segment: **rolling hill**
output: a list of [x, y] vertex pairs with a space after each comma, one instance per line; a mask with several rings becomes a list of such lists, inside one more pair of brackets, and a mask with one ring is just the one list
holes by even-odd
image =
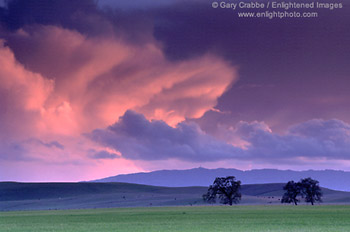
[[[162, 187], [124, 183], [30, 183], [0, 182], [0, 211], [29, 210], [81, 209], [92, 208], [129, 207], [173, 206], [184, 205], [200, 205], [204, 204], [201, 197], [206, 191], [208, 187]], [[241, 204], [280, 204], [280, 198], [283, 193], [282, 189], [284, 184], [276, 183], [278, 184], [255, 184], [242, 186], [242, 199]], [[346, 203], [350, 202], [350, 192], [345, 192], [335, 191], [323, 188], [325, 203]]]

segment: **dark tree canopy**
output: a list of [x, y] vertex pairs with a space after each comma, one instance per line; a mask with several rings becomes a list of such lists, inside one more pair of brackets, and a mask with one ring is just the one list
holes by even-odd
[[281, 202], [284, 203], [294, 203], [296, 206], [298, 201], [298, 196], [299, 196], [305, 199], [305, 202], [311, 203], [313, 206], [315, 202], [322, 202], [322, 192], [318, 181], [311, 178], [306, 178], [299, 180], [301, 181], [296, 183], [293, 181], [289, 181], [284, 187], [285, 192], [282, 198]]
[[282, 188], [286, 191], [285, 192], [282, 198], [281, 202], [284, 203], [294, 203], [296, 206], [299, 200], [297, 199], [298, 195], [300, 195], [301, 192], [300, 183], [295, 183], [294, 181], [290, 181]]
[[310, 202], [313, 206], [316, 201], [321, 202], [322, 202], [321, 196], [322, 198], [322, 192], [319, 186], [319, 182], [310, 178], [304, 178], [306, 179], [302, 179], [300, 183], [302, 192], [301, 190], [302, 197], [304, 197], [306, 202]]
[[240, 181], [236, 180], [234, 176], [230, 176], [226, 177], [217, 177], [212, 185], [209, 186], [207, 193], [203, 195], [203, 199], [208, 202], [212, 203], [216, 202], [217, 197], [219, 198], [221, 203], [226, 204], [232, 205], [233, 203], [236, 204], [240, 201], [241, 197], [240, 189], [241, 183]]

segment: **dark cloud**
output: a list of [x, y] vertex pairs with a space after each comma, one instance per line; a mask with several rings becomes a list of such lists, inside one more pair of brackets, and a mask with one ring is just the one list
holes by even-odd
[[48, 148], [57, 148], [61, 150], [64, 150], [64, 145], [63, 145], [57, 141], [43, 142], [43, 141], [39, 139], [35, 139], [33, 138], [28, 140], [25, 142], [37, 144], [44, 146]]
[[160, 1], [148, 0], [135, 0], [131, 1], [127, 0], [117, 0], [119, 1], [111, 0], [98, 0], [98, 5], [103, 8], [106, 7], [120, 8], [126, 10], [143, 9], [150, 9], [154, 8], [165, 7], [173, 4], [177, 2], [183, 2], [183, 0], [164, 0]]
[[327, 120], [315, 119], [291, 127], [286, 133], [282, 135], [274, 133], [268, 128], [266, 124], [254, 122], [256, 123], [239, 122], [234, 132], [235, 134], [245, 141], [249, 142], [249, 146], [247, 148], [247, 153], [253, 158], [270, 160], [271, 159], [279, 160], [300, 158], [311, 159], [319, 159], [350, 160], [350, 125], [342, 121], [334, 119], [332, 120]]
[[349, 133], [350, 129], [350, 125], [339, 120], [335, 119], [325, 121], [320, 119], [315, 119], [304, 123], [296, 125], [291, 127], [289, 131], [292, 134], [307, 137], [311, 137], [316, 138], [319, 140], [337, 141], [342, 142], [340, 141], [346, 142], [346, 140], [350, 139], [350, 135]]
[[92, 150], [89, 151], [90, 155], [88, 156], [93, 159], [115, 159], [119, 158], [119, 156], [113, 153], [112, 153], [105, 151], [96, 151], [92, 149]]
[[72, 27], [74, 23], [74, 15], [78, 15], [79, 13], [90, 14], [97, 14], [97, 6], [95, 0], [77, 0], [73, 1], [65, 0], [9, 0], [6, 5], [2, 10], [3, 11], [1, 21], [8, 29], [12, 30], [16, 30], [30, 24], [55, 25], [59, 25], [63, 26]]
[[148, 121], [144, 116], [128, 110], [119, 120], [118, 122], [106, 129], [95, 130], [88, 136], [92, 139], [102, 144], [113, 148], [121, 152], [124, 158], [138, 160], [164, 160], [173, 158], [190, 161], [212, 161], [231, 158], [235, 154], [239, 153], [240, 149], [232, 146], [203, 133], [197, 125], [192, 123], [179, 123], [176, 128], [172, 128], [164, 122], [158, 120]]
[[64, 145], [63, 145], [56, 141], [51, 141], [53, 142], [43, 144], [48, 147], [54, 147], [58, 148], [62, 150], [64, 149]]
[[[185, 57], [203, 55], [209, 50], [217, 52], [233, 62], [238, 64], [256, 66], [250, 73], [262, 68], [275, 68], [279, 71], [288, 69], [297, 72], [300, 66], [312, 69], [316, 66], [325, 70], [343, 72], [332, 67], [322, 67], [321, 63], [325, 63], [333, 65], [340, 61], [339, 65], [346, 63], [345, 57], [349, 57], [347, 52], [349, 48], [348, 41], [350, 33], [347, 29], [349, 25], [349, 10], [345, 7], [336, 13], [328, 10], [320, 11], [318, 19], [300, 20], [293, 18], [283, 20], [255, 19], [239, 18], [233, 9], [212, 9], [210, 1], [190, 1], [186, 4], [176, 4], [171, 7], [159, 9], [154, 14], [155, 19], [154, 36], [163, 43], [165, 51], [169, 58], [176, 59], [181, 59]], [[256, 85], [267, 83], [261, 79], [261, 75], [257, 75], [250, 80], [261, 81], [257, 83], [248, 83]], [[275, 81], [287, 78], [276, 75], [268, 77]], [[293, 67], [294, 62], [298, 62], [298, 67]], [[246, 11], [259, 11], [253, 8]], [[296, 81], [292, 78], [290, 82]]]
[[[225, 159], [248, 160], [259, 160], [267, 163], [284, 162], [298, 163], [302, 158], [307, 164], [312, 158], [316, 162], [321, 159], [334, 160], [350, 160], [350, 125], [338, 120], [324, 120], [316, 119], [299, 124], [292, 127], [283, 135], [272, 132], [267, 124], [259, 122], [241, 122], [226, 132], [227, 142], [232, 142], [236, 145], [231, 145], [223, 141], [216, 139], [205, 133], [194, 123], [179, 123], [176, 128], [172, 128], [162, 121], [149, 121], [143, 116], [132, 111], [128, 111], [121, 117], [118, 122], [106, 129], [95, 130], [88, 136], [93, 140], [121, 152], [124, 158], [136, 160], [162, 160], [174, 158], [180, 160], [195, 161], [199, 162], [225, 160]], [[231, 140], [235, 137], [235, 141]], [[240, 148], [242, 145], [244, 149]]]
[[[230, 111], [235, 119], [234, 123], [243, 120], [251, 121], [256, 120], [269, 122], [273, 129], [284, 130], [290, 125], [296, 123], [319, 117], [326, 118], [338, 118], [344, 121], [348, 120], [350, 114], [349, 107], [344, 106], [350, 99], [346, 86], [350, 84], [348, 76], [350, 72], [350, 66], [346, 64], [350, 58], [350, 11], [346, 2], [344, 8], [336, 11], [324, 10], [316, 10], [320, 17], [312, 19], [256, 19], [238, 18], [236, 12], [231, 9], [212, 9], [208, 0], [200, 3], [179, 4], [166, 9], [158, 10], [155, 22], [154, 35], [163, 44], [164, 50], [169, 59], [179, 60], [202, 55], [209, 51], [216, 53], [240, 67], [239, 75], [241, 79], [235, 85], [220, 98], [217, 107], [223, 111]], [[212, 124], [217, 122], [224, 123], [219, 115], [210, 119]]]
[[[153, 18], [150, 13], [139, 9], [138, 10], [126, 11], [119, 7], [113, 7], [113, 4], [103, 4], [104, 7], [100, 7], [99, 2], [95, 0], [75, 0], [77, 1], [63, 0], [9, 0], [4, 7], [0, 7], [0, 24], [11, 33], [25, 27], [27, 31], [34, 26], [38, 26], [42, 25], [47, 26], [56, 26], [71, 30], [75, 30], [87, 36], [105, 36], [112, 37], [114, 36], [123, 37], [130, 42], [141, 43], [147, 43], [152, 38]], [[12, 49], [19, 45], [10, 44]]]

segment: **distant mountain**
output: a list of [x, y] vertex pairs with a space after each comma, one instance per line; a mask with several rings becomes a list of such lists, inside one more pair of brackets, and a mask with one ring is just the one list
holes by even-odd
[[310, 177], [319, 181], [321, 186], [335, 190], [350, 191], [350, 172], [331, 170], [322, 170], [318, 171], [314, 170], [302, 171], [268, 169], [264, 169], [244, 171], [235, 169], [216, 169], [194, 168], [196, 169], [182, 170], [164, 170], [145, 173], [140, 173], [121, 175], [95, 180], [92, 182], [122, 182], [158, 186], [175, 187], [198, 186], [210, 186], [216, 177], [230, 176], [230, 175], [234, 176], [244, 184], [282, 183], [286, 183], [290, 180], [298, 181], [302, 178]]

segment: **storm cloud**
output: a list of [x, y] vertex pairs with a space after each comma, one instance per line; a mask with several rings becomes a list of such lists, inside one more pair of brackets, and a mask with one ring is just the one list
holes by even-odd
[[306, 162], [316, 162], [321, 159], [332, 160], [350, 160], [350, 125], [338, 120], [327, 120], [315, 119], [292, 126], [285, 134], [274, 133], [264, 122], [240, 122], [234, 127], [227, 129], [226, 136], [226, 141], [217, 139], [205, 133], [194, 123], [180, 123], [174, 128], [161, 121], [157, 120], [149, 121], [144, 116], [128, 110], [117, 122], [105, 129], [94, 130], [89, 136], [92, 140], [121, 152], [124, 158], [135, 160], [158, 160], [175, 159], [199, 162], [226, 160], [256, 160], [268, 162], [283, 162], [287, 161], [297, 163], [302, 159]]
[[330, 120], [313, 119], [309, 121], [292, 126], [286, 133], [282, 134], [273, 133], [264, 123], [254, 123], [240, 122], [237, 126], [233, 133], [239, 136], [243, 140], [248, 142], [246, 149], [252, 158], [273, 160], [294, 159], [305, 159], [311, 162], [321, 159], [332, 160], [350, 160], [350, 125], [342, 121], [334, 119]]
[[104, 130], [95, 130], [88, 136], [98, 142], [104, 145], [120, 151], [124, 158], [138, 160], [163, 160], [172, 158], [190, 161], [212, 161], [231, 158], [233, 154], [238, 153], [239, 149], [216, 139], [206, 134], [194, 123], [180, 123], [174, 128], [169, 126], [163, 121], [157, 120], [149, 121], [142, 115], [128, 110], [118, 121], [118, 122]]
[[165, 55], [170, 59], [177, 60], [200, 56], [210, 51], [239, 66], [239, 81], [219, 99], [216, 108], [231, 114], [229, 120], [218, 113], [207, 115], [198, 122], [204, 129], [210, 124], [235, 124], [242, 120], [249, 121], [266, 121], [274, 130], [285, 131], [290, 125], [315, 118], [323, 118], [328, 119], [337, 118], [348, 122], [350, 110], [346, 105], [350, 100], [347, 88], [350, 84], [349, 79], [350, 67], [347, 62], [350, 58], [350, 15], [348, 3], [343, 2], [344, 7], [336, 11], [332, 11], [327, 9], [317, 10], [318, 18], [300, 19], [295, 18], [275, 19], [271, 20], [266, 18], [239, 18], [236, 12], [254, 12], [259, 10], [254, 9], [233, 11], [232, 9], [213, 9], [210, 1], [195, 2], [191, 1], [185, 4], [177, 4], [170, 8], [158, 10], [154, 32], [155, 38], [163, 43]]
[[[150, 27], [143, 27], [141, 32], [125, 23], [132, 12], [119, 13], [119, 9], [103, 10], [93, 1], [29, 1], [16, 0], [8, 1], [6, 7], [1, 7], [0, 46], [0, 88], [0, 137], [3, 142], [0, 146], [2, 160], [12, 160], [11, 164], [2, 163], [1, 165], [16, 166], [16, 158], [24, 162], [27, 158], [38, 164], [63, 165], [72, 162], [72, 164], [92, 165], [94, 161], [111, 160], [116, 165], [126, 165], [126, 169], [135, 165], [116, 157], [99, 145], [85, 139], [82, 134], [98, 128], [102, 128], [112, 124], [129, 109], [136, 110], [150, 119], [160, 119], [173, 126], [187, 118], [198, 118], [217, 104], [217, 100], [238, 79], [237, 68], [220, 57], [209, 52], [203, 56], [179, 61], [172, 61], [166, 58], [161, 45], [153, 37]], [[134, 32], [140, 33], [141, 38], [133, 40], [128, 38], [135, 36]], [[97, 150], [93, 155], [88, 152], [92, 149]], [[112, 164], [103, 164], [109, 166], [109, 170], [113, 170]], [[28, 163], [29, 168], [34, 163]]]
[[163, 168], [166, 161], [170, 160], [172, 167], [192, 167], [200, 162], [211, 163], [213, 168], [219, 161], [231, 167], [240, 168], [236, 162], [271, 164], [277, 166], [281, 163], [313, 165], [318, 162], [328, 163], [324, 167], [337, 167], [327, 161], [338, 161], [348, 170], [349, 156], [349, 90], [350, 18], [348, 3], [336, 11], [320, 10], [318, 19], [240, 19], [232, 9], [212, 9], [210, 0], [131, 1], [55, 0], [9, 0], [0, 5], [0, 156], [0, 177], [5, 180], [21, 174], [21, 180], [29, 180], [31, 176], [41, 177], [42, 173], [30, 174], [45, 166], [47, 178], [53, 180], [72, 180], [68, 173], [74, 173], [75, 180], [101, 177], [129, 172]]

